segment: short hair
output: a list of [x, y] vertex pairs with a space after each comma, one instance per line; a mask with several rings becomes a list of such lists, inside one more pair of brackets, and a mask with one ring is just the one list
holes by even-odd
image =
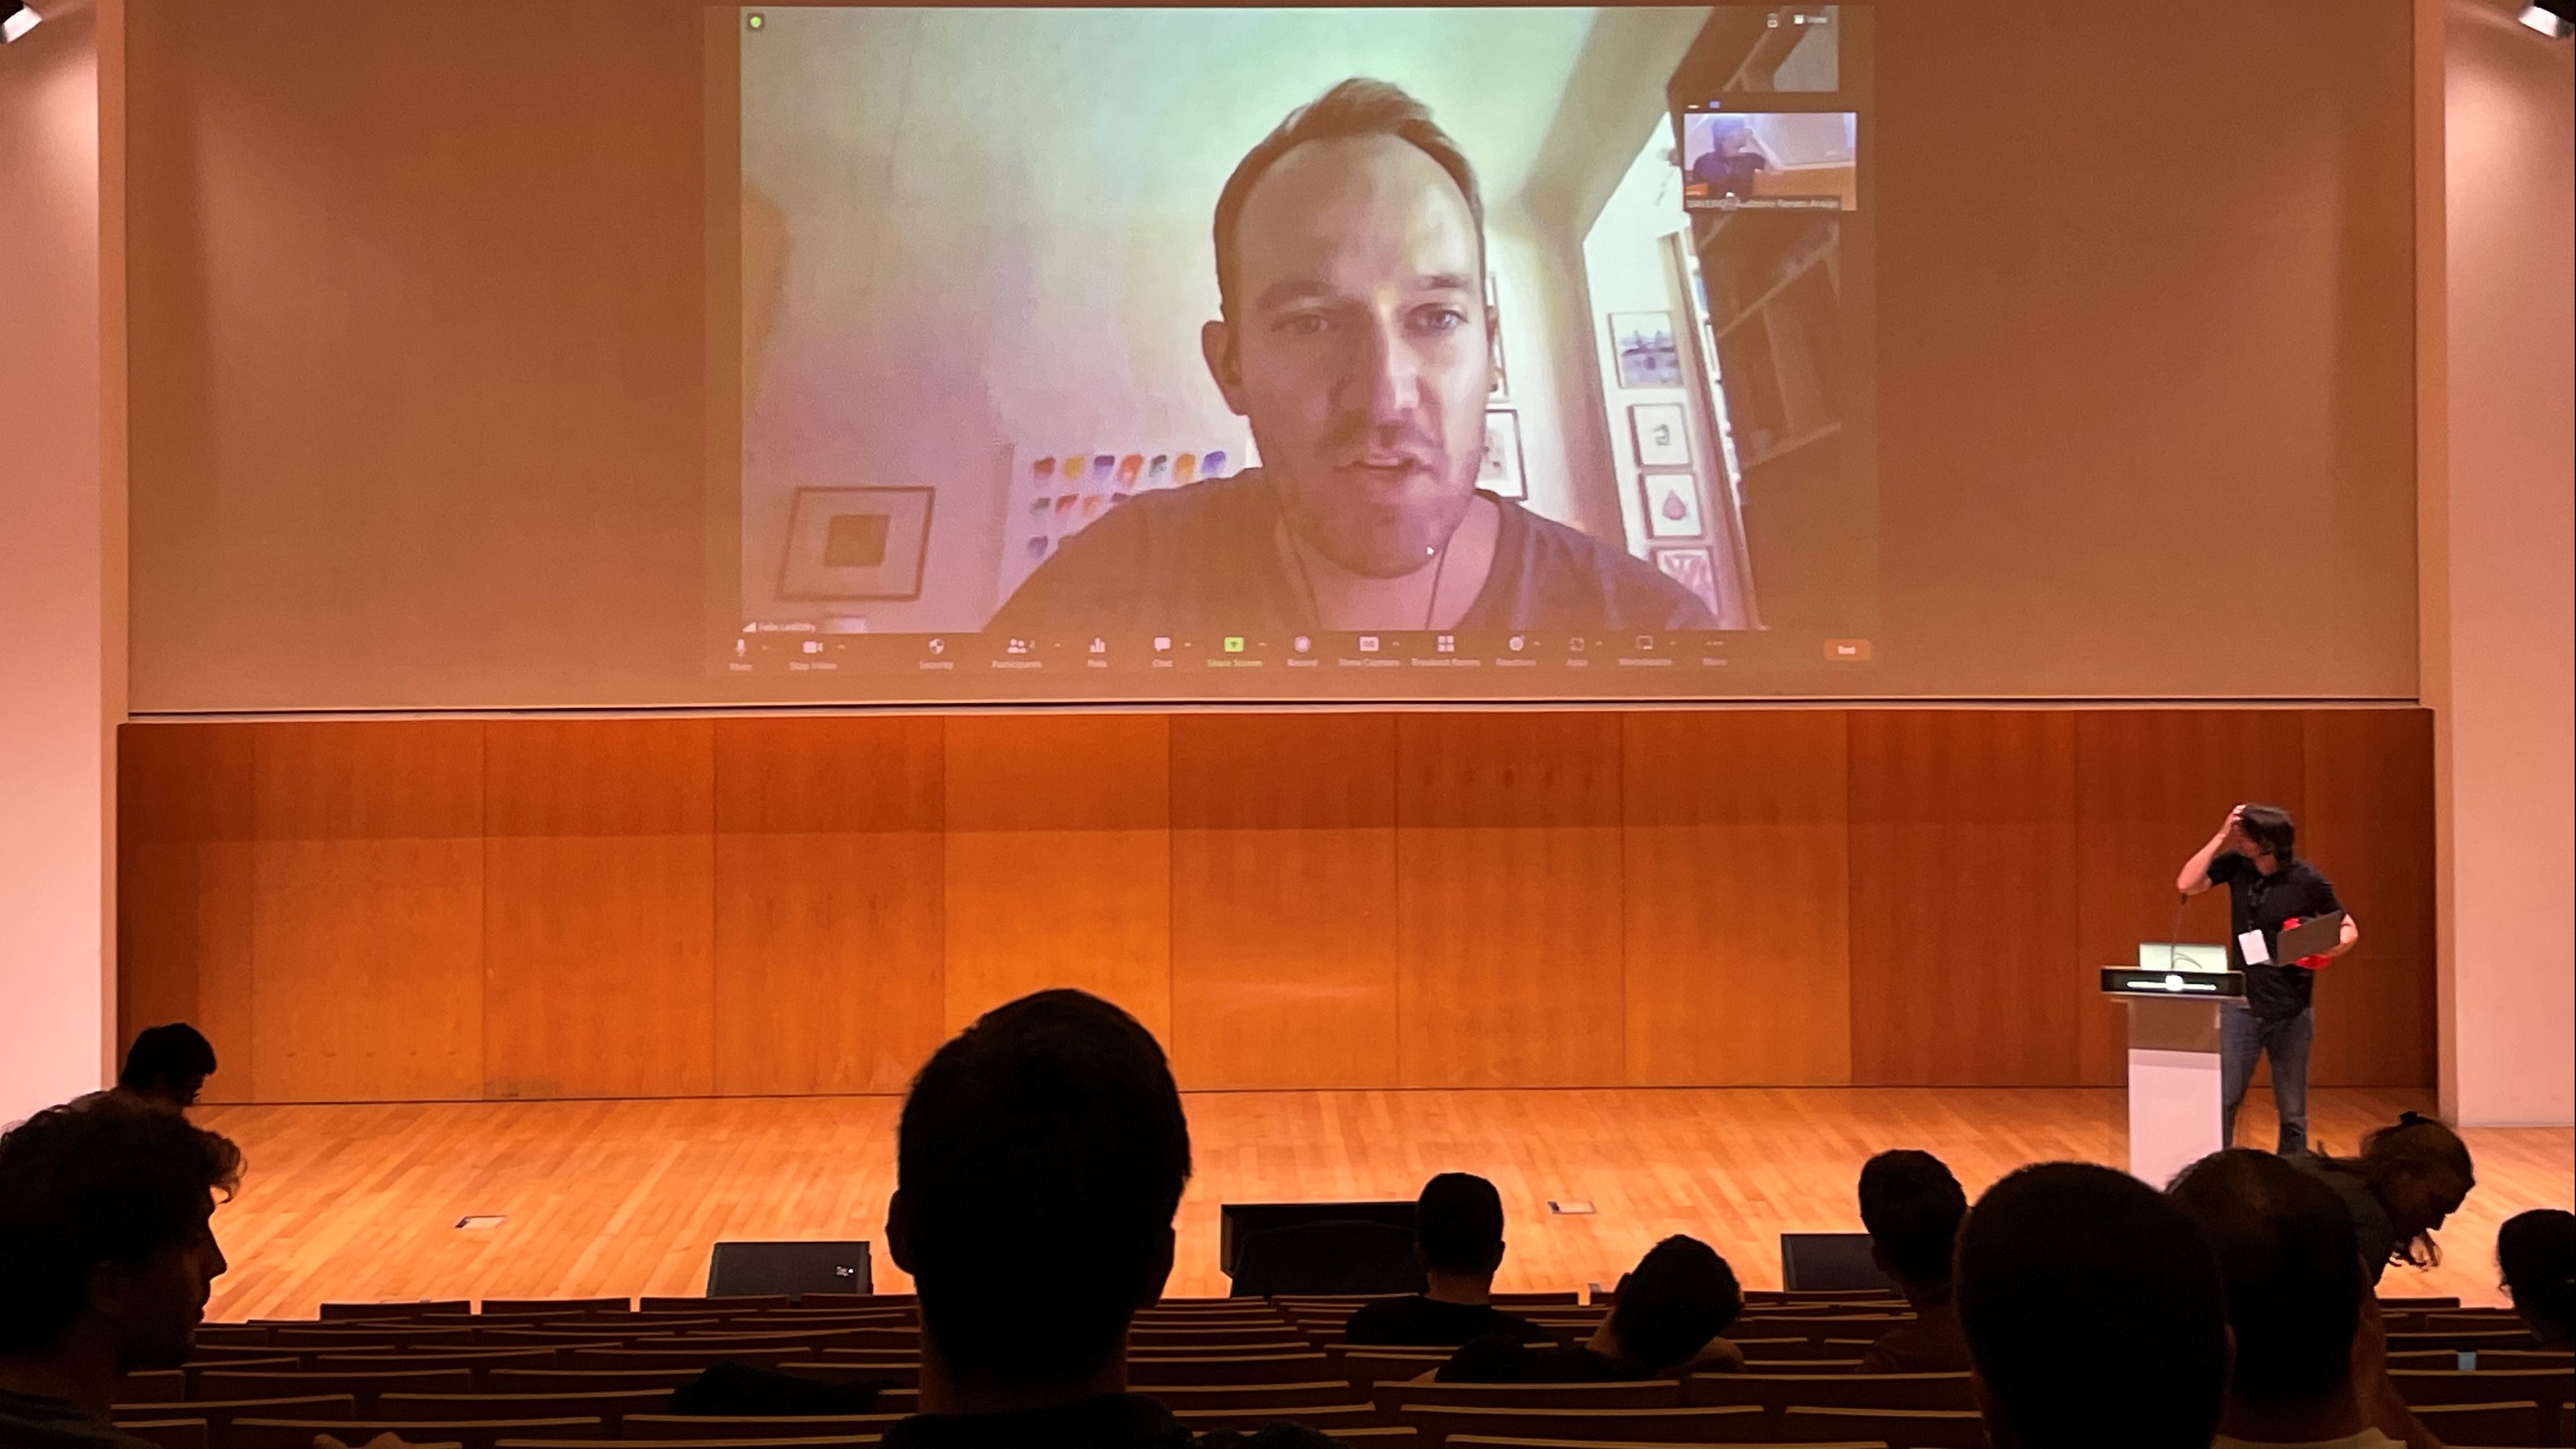
[[2498, 1232], [2496, 1252], [2500, 1273], [2517, 1309], [2533, 1322], [2561, 1329], [2576, 1327], [2576, 1216], [2563, 1209], [2530, 1209], [2506, 1221]]
[[2051, 1163], [2022, 1168], [1990, 1188], [1968, 1213], [1960, 1232], [1955, 1269], [1956, 1302], [1972, 1360], [1988, 1392], [1987, 1412], [2024, 1449], [2205, 1449], [2215, 1432], [2227, 1378], [2226, 1293], [2215, 1256], [2199, 1230], [2172, 1202], [2128, 1175], [2095, 1164]]
[[2342, 1199], [2322, 1180], [2269, 1153], [2239, 1147], [2214, 1154], [2186, 1168], [2173, 1182], [2168, 1196], [2196, 1223], [2215, 1251], [2225, 1284], [2228, 1320], [2234, 1334], [2233, 1394], [2253, 1404], [2279, 1404], [2309, 1401], [2350, 1380], [2352, 1352], [2367, 1289], [2352, 1218]]
[[996, 1007], [938, 1050], [914, 1079], [900, 1117], [897, 1163], [909, 1268], [915, 1278], [925, 1332], [951, 1367], [1005, 1382], [1052, 1382], [1092, 1372], [1115, 1355], [1133, 1312], [1169, 1263], [1170, 1228], [1191, 1167], [1187, 1122], [1163, 1051], [1148, 1031], [1119, 1007], [1083, 992], [1057, 988]]
[[1902, 1278], [1927, 1285], [1949, 1282], [1954, 1244], [1968, 1205], [1961, 1185], [1943, 1162], [1925, 1151], [1901, 1149], [1879, 1153], [1865, 1164], [1858, 1182], [1859, 1211], [1863, 1223], [1891, 1272]]
[[128, 1091], [146, 1091], [185, 1079], [212, 1076], [217, 1069], [217, 1059], [208, 1039], [188, 1023], [170, 1023], [146, 1028], [138, 1033], [129, 1048], [117, 1084]]
[[1708, 1245], [1687, 1235], [1673, 1235], [1654, 1245], [1620, 1283], [1608, 1322], [1628, 1360], [1656, 1374], [1685, 1362], [1734, 1323], [1744, 1309], [1743, 1295], [1729, 1264]]
[[233, 1193], [244, 1162], [236, 1144], [173, 1113], [120, 1093], [102, 1091], [39, 1112], [0, 1135], [0, 1353], [40, 1353], [51, 1347], [85, 1310], [90, 1273], [101, 1263], [133, 1265], [204, 1230], [212, 1192]]
[[1282, 157], [1304, 143], [1388, 135], [1412, 145], [1441, 166], [1462, 193], [1475, 226], [1480, 269], [1484, 253], [1484, 205], [1473, 167], [1455, 141], [1433, 121], [1429, 108], [1401, 88], [1383, 81], [1354, 77], [1337, 83], [1313, 101], [1294, 110], [1242, 158], [1223, 186], [1214, 214], [1213, 235], [1221, 315], [1231, 322], [1235, 318], [1240, 269], [1237, 244], [1241, 215], [1255, 186]]
[[1452, 1172], [1435, 1175], [1422, 1187], [1415, 1210], [1415, 1234], [1425, 1265], [1435, 1270], [1467, 1274], [1492, 1272], [1499, 1264], [1504, 1246], [1504, 1209], [1496, 1187], [1488, 1180], [1474, 1174]]
[[2279, 807], [2261, 804], [2249, 804], [2242, 807], [2238, 817], [2239, 826], [2245, 835], [2264, 851], [2285, 863], [2295, 859], [2296, 826], [2289, 812]]

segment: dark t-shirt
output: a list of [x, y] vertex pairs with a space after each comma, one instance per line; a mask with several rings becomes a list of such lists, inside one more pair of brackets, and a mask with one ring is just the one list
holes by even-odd
[[8, 1449], [153, 1449], [149, 1442], [116, 1428], [109, 1420], [91, 1413], [66, 1400], [0, 1391], [0, 1445]]
[[[1135, 496], [1071, 538], [1028, 577], [987, 626], [988, 631], [1018, 635], [1318, 629], [1307, 589], [1281, 561], [1275, 531], [1280, 513], [1274, 492], [1257, 469], [1228, 477]], [[1541, 518], [1511, 501], [1484, 495], [1500, 509], [1500, 527], [1488, 578], [1456, 628], [1465, 631], [1531, 628], [1631, 630], [1716, 628], [1717, 620], [1704, 602], [1658, 569], [1572, 528]]]
[[2314, 1154], [2301, 1151], [2287, 1160], [2319, 1179], [2335, 1192], [2353, 1219], [2366, 1281], [2376, 1287], [2401, 1244], [2390, 1216], [2368, 1184], [2356, 1174]]
[[2311, 1005], [2314, 971], [2287, 964], [2246, 965], [2235, 938], [2250, 930], [2262, 929], [2268, 952], [2277, 948], [2279, 934], [2289, 920], [2306, 920], [2342, 908], [2330, 881], [2303, 860], [2293, 859], [2271, 875], [2264, 876], [2251, 858], [2228, 851], [2212, 858], [2207, 877], [2213, 885], [2226, 885], [2231, 897], [2230, 960], [2246, 977], [2247, 1005], [2258, 1019], [2280, 1022], [2296, 1016]]
[[1435, 1375], [1439, 1382], [1512, 1384], [1596, 1382], [1631, 1382], [1657, 1377], [1652, 1372], [1632, 1362], [1611, 1358], [1583, 1345], [1534, 1345], [1522, 1343], [1514, 1334], [1494, 1334], [1463, 1345]]
[[1274, 1424], [1251, 1433], [1224, 1430], [1194, 1437], [1164, 1406], [1143, 1395], [1121, 1393], [1057, 1408], [991, 1415], [915, 1415], [897, 1422], [883, 1435], [883, 1449], [1334, 1449], [1338, 1442], [1312, 1429], [1291, 1423]]
[[1489, 1306], [1448, 1303], [1417, 1295], [1371, 1302], [1354, 1313], [1345, 1326], [1344, 1337], [1348, 1343], [1379, 1346], [1458, 1346], [1488, 1335], [1517, 1335], [1525, 1342], [1553, 1343], [1553, 1334], [1528, 1320]]

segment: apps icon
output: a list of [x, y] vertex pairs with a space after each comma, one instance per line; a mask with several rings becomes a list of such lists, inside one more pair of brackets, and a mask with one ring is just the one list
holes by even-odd
[[1587, 647], [1587, 640], [1583, 637], [1577, 636], [1569, 639], [1568, 643], [1569, 651], [1575, 653], [1584, 653]]
[[1358, 640], [1358, 646], [1361, 653], [1374, 653], [1379, 652], [1380, 646], [1379, 636], [1374, 635], [1361, 635]]
[[1246, 642], [1244, 636], [1224, 636], [1222, 642], [1223, 652], [1230, 654], [1238, 654], [1244, 652]]

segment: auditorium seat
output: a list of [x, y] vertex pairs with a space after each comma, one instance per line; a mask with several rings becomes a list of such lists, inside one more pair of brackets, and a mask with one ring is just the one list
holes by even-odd
[[546, 1314], [593, 1314], [603, 1312], [628, 1313], [635, 1307], [631, 1298], [526, 1299], [481, 1300], [477, 1310], [484, 1316]]
[[1363, 1388], [1370, 1384], [1411, 1380], [1435, 1371], [1453, 1356], [1455, 1350], [1443, 1349], [1356, 1347], [1335, 1344], [1323, 1349], [1332, 1375]]
[[[691, 1449], [871, 1449], [880, 1443], [881, 1435], [868, 1435], [810, 1438], [756, 1438], [687, 1441]], [[611, 1439], [505, 1439], [494, 1444], [493, 1449], [629, 1449], [630, 1441]]]
[[1891, 1449], [1988, 1449], [1982, 1415], [1972, 1410], [1880, 1409], [1794, 1405], [1782, 1412], [1780, 1433], [1784, 1439], [1801, 1442], [1877, 1442]]
[[661, 1441], [767, 1437], [774, 1438], [879, 1435], [904, 1416], [896, 1414], [789, 1416], [687, 1416], [660, 1413], [626, 1415], [618, 1436], [629, 1441]]
[[1451, 1383], [1424, 1381], [1378, 1384], [1370, 1397], [1381, 1410], [1394, 1415], [1411, 1406], [1535, 1407], [1556, 1410], [1675, 1408], [1683, 1406], [1678, 1384], [1669, 1378], [1637, 1381], [1522, 1384], [1516, 1383]]
[[126, 1375], [118, 1381], [114, 1391], [114, 1402], [118, 1404], [168, 1402], [184, 1399], [190, 1396], [187, 1372], [181, 1369], [135, 1371]]
[[2387, 1336], [2388, 1352], [2403, 1352], [2442, 1349], [2486, 1351], [2493, 1349], [2512, 1350], [2537, 1348], [2537, 1344], [2527, 1330], [2518, 1328], [2507, 1330], [2454, 1330], [2439, 1332], [2390, 1332]]
[[1726, 1444], [1617, 1443], [1608, 1441], [1551, 1439], [1514, 1435], [1471, 1435], [1451, 1435], [1446, 1442], [1446, 1449], [1891, 1449], [1888, 1445], [1872, 1442], [1765, 1444], [1757, 1446]]
[[479, 1392], [496, 1394], [581, 1393], [658, 1389], [665, 1393], [697, 1371], [685, 1368], [605, 1369], [568, 1369], [557, 1366], [510, 1366], [487, 1370], [476, 1387]]
[[117, 1420], [117, 1428], [160, 1449], [210, 1449], [209, 1424], [204, 1418], [172, 1418], [145, 1420]]
[[636, 1311], [647, 1313], [659, 1311], [755, 1311], [793, 1307], [793, 1295], [781, 1293], [690, 1297], [668, 1296], [644, 1296], [635, 1301]]
[[1354, 1403], [1334, 1405], [1245, 1406], [1227, 1409], [1174, 1410], [1175, 1417], [1196, 1434], [1222, 1429], [1249, 1431], [1273, 1422], [1290, 1421], [1336, 1436], [1350, 1429], [1384, 1425], [1392, 1422], [1371, 1405]]
[[2457, 1446], [2481, 1446], [2485, 1449], [2521, 1449], [2525, 1446], [2544, 1446], [2553, 1442], [2546, 1416], [2540, 1404], [2526, 1401], [2413, 1406], [2417, 1419], [2441, 1444]]
[[453, 1443], [465, 1449], [489, 1449], [502, 1436], [532, 1440], [601, 1436], [603, 1426], [597, 1418], [538, 1419], [534, 1420], [398, 1421], [377, 1419], [241, 1418], [217, 1438], [215, 1449], [312, 1449], [315, 1435], [330, 1434], [356, 1449], [381, 1434], [392, 1433], [412, 1444]]
[[2481, 1369], [2473, 1371], [2445, 1370], [2391, 1370], [2389, 1377], [2409, 1406], [2509, 1401], [2529, 1399], [2539, 1403], [2559, 1404], [2576, 1395], [2576, 1369]]
[[160, 1404], [121, 1404], [111, 1407], [111, 1418], [118, 1422], [192, 1418], [205, 1420], [215, 1449], [225, 1449], [228, 1427], [240, 1418], [293, 1416], [342, 1419], [355, 1417], [356, 1408], [353, 1396], [343, 1393], [239, 1400], [194, 1399], [183, 1402]]
[[368, 1354], [317, 1353], [305, 1355], [304, 1365], [315, 1370], [355, 1369], [392, 1370], [415, 1368], [465, 1367], [480, 1375], [489, 1370], [510, 1367], [540, 1367], [562, 1362], [559, 1350], [540, 1347], [521, 1349], [440, 1350]]
[[650, 1348], [575, 1348], [564, 1351], [561, 1361], [567, 1368], [674, 1368], [683, 1371], [699, 1370], [726, 1361], [757, 1367], [773, 1368], [793, 1359], [816, 1356], [816, 1350], [800, 1344], [727, 1345], [711, 1343], [696, 1347], [667, 1346]]
[[907, 1387], [917, 1386], [919, 1377], [919, 1357], [863, 1357], [851, 1356], [786, 1361], [776, 1367], [781, 1372], [842, 1382], [885, 1382]]
[[346, 1393], [354, 1398], [359, 1413], [371, 1413], [379, 1397], [390, 1391], [466, 1393], [472, 1388], [472, 1370], [462, 1367], [371, 1370], [308, 1370], [289, 1372], [268, 1371], [210, 1370], [201, 1373], [189, 1396], [216, 1399], [278, 1398], [321, 1393]]
[[325, 1303], [320, 1305], [317, 1316], [322, 1322], [340, 1319], [403, 1319], [442, 1314], [461, 1315], [471, 1312], [471, 1304], [467, 1299], [448, 1300], [417, 1300], [371, 1303]]
[[1129, 1383], [1143, 1391], [1162, 1386], [1198, 1384], [1303, 1383], [1330, 1377], [1333, 1369], [1325, 1354], [1311, 1351], [1240, 1355], [1194, 1354], [1188, 1355], [1134, 1354], [1127, 1363]]
[[1720, 1374], [1698, 1373], [1683, 1381], [1684, 1402], [1696, 1405], [1755, 1405], [1763, 1411], [1763, 1437], [1786, 1437], [1785, 1412], [1792, 1407], [1973, 1411], [1977, 1408], [1968, 1374], [1840, 1375]]
[[1150, 1390], [1149, 1395], [1177, 1414], [1203, 1410], [1228, 1410], [1248, 1406], [1287, 1408], [1312, 1405], [1341, 1406], [1364, 1402], [1347, 1382], [1331, 1380], [1304, 1382], [1171, 1385]]
[[672, 1403], [672, 1389], [659, 1385], [639, 1388], [558, 1392], [500, 1392], [492, 1393], [395, 1391], [378, 1396], [374, 1412], [388, 1419], [516, 1419], [596, 1416], [613, 1429], [627, 1414], [668, 1412]]
[[1753, 1443], [1767, 1439], [1761, 1411], [1755, 1407], [1555, 1408], [1509, 1406], [1408, 1404], [1399, 1411], [1401, 1422], [1418, 1430], [1424, 1445], [1444, 1445], [1451, 1435], [1516, 1435], [1534, 1438], [1619, 1443], [1691, 1444]]

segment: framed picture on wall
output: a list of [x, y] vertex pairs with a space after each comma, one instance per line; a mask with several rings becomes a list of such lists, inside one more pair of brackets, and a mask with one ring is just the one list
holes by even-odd
[[1719, 609], [1714, 580], [1714, 565], [1710, 550], [1705, 547], [1668, 547], [1650, 549], [1653, 561], [1662, 572], [1690, 590], [1714, 611]]
[[1609, 321], [1621, 388], [1633, 389], [1681, 386], [1682, 379], [1672, 313], [1666, 312], [1609, 313]]
[[1692, 473], [1647, 473], [1642, 478], [1649, 536], [1657, 538], [1697, 538], [1705, 535], [1697, 478]]
[[1503, 311], [1498, 276], [1488, 267], [1484, 282], [1489, 342], [1490, 383], [1489, 403], [1503, 403], [1510, 399], [1510, 391], [1502, 330]]
[[1637, 462], [1641, 468], [1689, 468], [1693, 462], [1684, 404], [1673, 402], [1630, 404], [1629, 414]]
[[793, 600], [911, 600], [920, 597], [935, 490], [925, 487], [799, 488], [794, 495], [778, 597]]
[[1479, 488], [1505, 498], [1526, 499], [1527, 490], [1517, 410], [1493, 407], [1487, 411], [1484, 454], [1478, 477]]

